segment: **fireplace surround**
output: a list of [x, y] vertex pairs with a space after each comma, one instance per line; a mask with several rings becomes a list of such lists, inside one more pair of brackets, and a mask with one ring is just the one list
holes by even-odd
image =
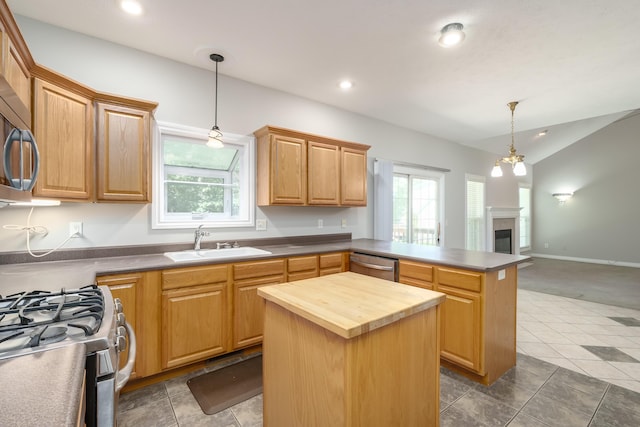
[[[487, 207], [486, 223], [486, 250], [490, 252], [496, 252], [496, 230], [511, 230], [511, 254], [519, 255], [519, 238], [520, 232], [519, 227], [521, 207]], [[500, 253], [506, 251], [502, 248], [498, 247]]]

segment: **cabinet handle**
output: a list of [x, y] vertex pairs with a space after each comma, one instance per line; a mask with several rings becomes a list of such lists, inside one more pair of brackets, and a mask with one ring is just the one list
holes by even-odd
[[382, 266], [374, 264], [366, 263], [358, 261], [352, 260], [350, 262], [354, 264], [360, 265], [366, 267], [377, 270], [388, 271], [394, 271], [394, 267], [392, 266]]

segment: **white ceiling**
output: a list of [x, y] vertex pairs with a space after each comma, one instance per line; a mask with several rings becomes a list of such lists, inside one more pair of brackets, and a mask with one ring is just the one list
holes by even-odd
[[[520, 101], [515, 113], [516, 149], [532, 164], [640, 107], [640, 2], [636, 0], [313, 0], [140, 0], [146, 12], [138, 18], [122, 14], [115, 0], [6, 0], [14, 13], [207, 69], [216, 68], [207, 56], [215, 51], [226, 58], [219, 66], [220, 73], [308, 98], [476, 148], [506, 155], [510, 141], [511, 117], [507, 102]], [[439, 30], [449, 22], [461, 22], [467, 37], [460, 47], [445, 49], [437, 44]], [[347, 94], [336, 86], [344, 78], [352, 79], [356, 86]], [[534, 137], [542, 129], [550, 130], [546, 138]]]

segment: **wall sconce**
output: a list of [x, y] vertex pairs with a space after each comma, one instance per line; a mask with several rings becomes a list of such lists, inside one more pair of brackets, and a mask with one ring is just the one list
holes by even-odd
[[571, 199], [573, 195], [573, 193], [554, 193], [553, 196], [554, 197], [558, 200], [560, 204], [564, 204], [567, 200]]

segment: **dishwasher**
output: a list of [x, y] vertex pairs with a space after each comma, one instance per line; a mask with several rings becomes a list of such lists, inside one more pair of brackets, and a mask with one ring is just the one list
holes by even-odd
[[398, 260], [390, 258], [359, 253], [350, 253], [350, 271], [361, 274], [375, 277], [396, 282], [398, 281]]

